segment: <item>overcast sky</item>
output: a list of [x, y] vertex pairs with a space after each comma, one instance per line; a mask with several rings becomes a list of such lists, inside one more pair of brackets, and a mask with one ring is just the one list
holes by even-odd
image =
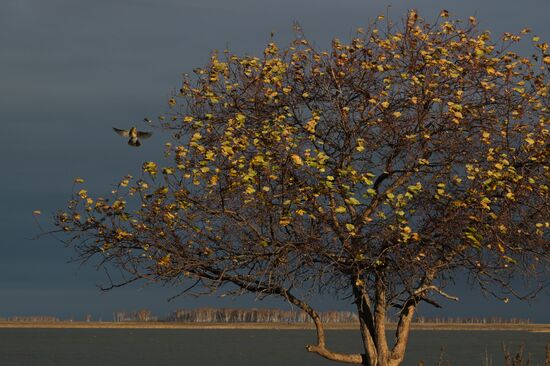
[[[206, 63], [212, 50], [228, 48], [238, 53], [259, 54], [274, 30], [276, 41], [284, 44], [292, 38], [292, 21], [298, 21], [308, 36], [321, 46], [328, 44], [333, 37], [347, 38], [382, 12], [398, 19], [410, 8], [417, 8], [421, 16], [433, 20], [443, 7], [459, 17], [476, 16], [482, 29], [489, 29], [495, 35], [508, 31], [516, 32], [528, 26], [543, 39], [550, 40], [550, 0], [382, 1], [378, 0], [99, 0], [1, 0], [0, 8], [0, 233], [0, 316], [45, 314], [78, 319], [89, 313], [109, 320], [114, 310], [148, 307], [161, 316], [178, 307], [201, 306], [263, 306], [248, 299], [222, 299], [211, 297], [200, 299], [180, 298], [170, 303], [165, 300], [177, 290], [142, 285], [101, 295], [96, 287], [104, 278], [104, 273], [69, 262], [72, 252], [50, 237], [31, 240], [39, 231], [31, 214], [36, 208], [44, 212], [40, 220], [47, 227], [49, 218], [69, 197], [74, 177], [84, 177], [92, 194], [109, 191], [112, 184], [128, 173], [138, 173], [141, 162], [161, 157], [163, 143], [169, 138], [158, 132], [139, 149], [130, 148], [111, 129], [112, 125], [123, 128], [139, 122], [146, 116], [153, 118], [167, 110], [167, 100], [173, 90], [178, 90], [182, 74]], [[512, 301], [506, 305], [483, 297], [463, 285], [454, 290], [462, 297], [459, 304], [446, 303], [443, 310], [420, 309], [423, 314], [444, 316], [496, 316], [530, 318], [542, 322], [550, 322], [548, 292], [530, 305]], [[333, 301], [317, 301], [320, 308], [329, 309], [338, 306]]]

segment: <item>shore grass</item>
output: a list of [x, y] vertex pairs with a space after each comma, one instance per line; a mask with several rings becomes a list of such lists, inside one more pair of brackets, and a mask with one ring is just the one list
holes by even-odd
[[[278, 330], [314, 330], [314, 324], [288, 323], [188, 323], [166, 322], [86, 322], [70, 321], [48, 322], [29, 322], [5, 321], [0, 323], [0, 328], [73, 329], [223, 329]], [[550, 324], [519, 324], [501, 323], [479, 324], [457, 323], [412, 323], [412, 330], [465, 330], [488, 331], [525, 331], [550, 333]], [[354, 330], [358, 329], [358, 324], [352, 323], [327, 323], [324, 328], [331, 330]], [[390, 323], [387, 330], [391, 330], [395, 328], [395, 324]]]

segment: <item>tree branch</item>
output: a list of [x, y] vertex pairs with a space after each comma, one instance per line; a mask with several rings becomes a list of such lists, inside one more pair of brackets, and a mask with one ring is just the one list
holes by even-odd
[[317, 333], [317, 345], [307, 345], [306, 348], [309, 352], [315, 353], [329, 360], [345, 363], [356, 364], [363, 364], [365, 355], [359, 354], [346, 354], [330, 351], [326, 346], [326, 339], [323, 325], [321, 319], [316, 311], [309, 305], [295, 296], [288, 290], [279, 286], [270, 286], [261, 284], [257, 281], [251, 281], [224, 273], [220, 273], [216, 276], [203, 275], [207, 278], [231, 282], [240, 287], [254, 293], [268, 293], [281, 296], [308, 314], [313, 321], [315, 325]]
[[442, 296], [450, 300], [457, 301], [459, 301], [459, 298], [455, 296], [450, 295], [445, 292], [438, 287], [434, 285], [429, 285], [421, 287], [414, 292], [414, 295], [417, 296], [422, 295], [424, 292], [429, 291], [434, 291], [438, 293]]

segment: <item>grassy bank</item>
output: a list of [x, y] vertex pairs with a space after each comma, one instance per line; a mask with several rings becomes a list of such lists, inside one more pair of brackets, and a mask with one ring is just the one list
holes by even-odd
[[[295, 330], [314, 329], [313, 324], [290, 323], [182, 323], [160, 322], [73, 322], [69, 321], [51, 322], [14, 322], [0, 322], [0, 328], [20, 328], [85, 329], [252, 329], [275, 330]], [[485, 324], [439, 323], [416, 323], [412, 325], [412, 330], [467, 330], [490, 331], [517, 331], [550, 332], [550, 324], [523, 324], [495, 323]], [[335, 330], [354, 330], [358, 328], [358, 324], [350, 323], [330, 323], [325, 325], [326, 329]], [[388, 324], [388, 329], [393, 329], [395, 324]]]

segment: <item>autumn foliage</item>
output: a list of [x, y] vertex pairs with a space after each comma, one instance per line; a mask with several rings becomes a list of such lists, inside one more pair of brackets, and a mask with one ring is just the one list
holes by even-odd
[[[398, 365], [403, 359], [411, 320], [418, 304], [423, 301], [438, 306], [439, 297], [455, 298], [443, 290], [458, 272], [467, 272], [471, 281], [505, 302], [508, 296], [529, 297], [543, 287], [548, 264], [549, 177], [550, 61], [547, 44], [525, 31], [520, 35], [506, 34], [494, 41], [489, 33], [477, 31], [474, 17], [465, 22], [450, 20], [446, 11], [431, 25], [412, 11], [397, 25], [379, 19], [348, 43], [335, 39], [329, 51], [316, 50], [298, 30], [297, 39], [285, 49], [269, 42], [261, 58], [214, 52], [208, 65], [183, 80], [180, 92], [169, 100], [170, 113], [158, 123], [175, 137], [166, 147], [171, 163], [144, 162], [142, 178], [125, 177], [109, 199], [90, 197], [85, 189], [75, 192], [67, 210], [58, 214], [55, 221], [84, 261], [96, 257], [102, 265], [111, 264], [131, 274], [122, 284], [139, 279], [170, 282], [185, 291], [194, 284], [202, 290], [255, 293], [259, 296], [280, 296], [308, 313], [318, 326], [318, 344], [307, 349], [331, 360], [368, 365]], [[321, 292], [343, 298], [350, 295], [357, 307], [364, 347], [362, 354], [342, 354], [328, 351], [319, 315], [308, 303], [309, 294]], [[399, 318], [394, 347], [386, 341], [385, 320], [390, 314]], [[534, 55], [526, 58], [514, 52], [523, 37], [534, 43]], [[528, 278], [529, 288], [512, 286], [517, 276]]]

